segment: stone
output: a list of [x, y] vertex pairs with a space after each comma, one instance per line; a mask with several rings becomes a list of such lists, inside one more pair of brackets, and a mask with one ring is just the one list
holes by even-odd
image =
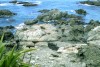
[[64, 18], [67, 16], [67, 12], [62, 12], [57, 9], [53, 9], [49, 11], [48, 11], [44, 13], [43, 13], [36, 18], [40, 21], [45, 22], [51, 21], [50, 22], [53, 20], [56, 20]]
[[98, 1], [96, 0], [95, 1], [93, 0], [91, 1], [82, 1], [79, 3], [83, 4], [87, 4], [91, 5], [100, 6], [100, 4], [99, 0]]
[[22, 45], [26, 45], [26, 47], [34, 47], [35, 46], [33, 42], [28, 42], [24, 41], [26, 42], [22, 41], [18, 44]]
[[98, 26], [96, 27], [89, 32], [88, 35], [88, 39], [87, 39], [89, 44], [100, 45], [100, 26]]
[[5, 9], [6, 10], [0, 10], [0, 18], [5, 17], [9, 17], [17, 14], [10, 11]]
[[37, 12], [45, 13], [51, 10], [45, 9], [41, 10], [40, 10]]
[[48, 46], [48, 42], [37, 42], [36, 44], [35, 42], [35, 47], [38, 48], [47, 48]]
[[[16, 36], [19, 40], [26, 41], [34, 41], [32, 42], [37, 41], [54, 41], [58, 40], [58, 33], [56, 31], [56, 27], [55, 27], [51, 24], [35, 24], [37, 25], [33, 25], [29, 27], [26, 26], [27, 30], [22, 31], [24, 30], [22, 29], [17, 30], [16, 35], [18, 36]], [[28, 28], [29, 28], [29, 29], [28, 30]]]
[[79, 57], [81, 61], [86, 63], [86, 67], [99, 67], [100, 66], [99, 62], [100, 64], [100, 46], [98, 45], [94, 45], [90, 44], [86, 46], [82, 46], [81, 50], [80, 48], [78, 54], [77, 53], [78, 57], [78, 59]]
[[38, 23], [38, 20], [28, 20], [23, 23], [27, 25], [32, 25]]
[[79, 10], [75, 10], [77, 14], [84, 15], [88, 14], [87, 13], [86, 11], [82, 9], [77, 9]]
[[69, 54], [74, 53], [78, 53], [78, 47], [60, 47], [57, 52], [60, 53], [65, 53]]
[[37, 6], [39, 4], [35, 4], [30, 2], [25, 2], [24, 4], [23, 2], [23, 6]]

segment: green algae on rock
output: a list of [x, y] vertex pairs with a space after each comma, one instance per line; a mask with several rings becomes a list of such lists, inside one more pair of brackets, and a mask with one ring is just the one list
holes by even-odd
[[38, 23], [38, 20], [28, 20], [24, 22], [26, 25], [32, 25]]
[[5, 9], [6, 10], [0, 10], [0, 18], [5, 17], [9, 17], [17, 14], [10, 11]]
[[100, 6], [100, 1], [82, 1], [79, 3], [83, 4], [87, 4], [91, 5]]
[[77, 9], [79, 10], [75, 10], [77, 14], [84, 15], [88, 14], [87, 13], [86, 11], [82, 9]]

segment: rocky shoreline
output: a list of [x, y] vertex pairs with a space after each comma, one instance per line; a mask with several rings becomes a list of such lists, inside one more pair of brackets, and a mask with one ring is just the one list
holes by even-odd
[[82, 1], [79, 3], [83, 4], [87, 4], [91, 5], [100, 6], [100, 1]]
[[[5, 38], [4, 42], [9, 43], [13, 45], [17, 45], [17, 48], [20, 49], [27, 49], [34, 48], [38, 49], [36, 51], [32, 51], [25, 54], [23, 58], [23, 61], [28, 63], [32, 64], [32, 67], [34, 67], [34, 65], [38, 65], [40, 67], [99, 67], [100, 65], [99, 66], [100, 61], [99, 56], [100, 50], [99, 46], [100, 36], [99, 38], [100, 32], [99, 34], [100, 28], [100, 22], [98, 21], [90, 20], [90, 22], [86, 24], [84, 21], [83, 16], [83, 14], [88, 12], [84, 11], [86, 10], [78, 10], [78, 14], [82, 14], [82, 16], [71, 14], [66, 13], [68, 12], [63, 12], [57, 9], [53, 9], [51, 10], [44, 10], [38, 11], [42, 13], [35, 19], [31, 20], [29, 20], [24, 22], [24, 25], [17, 27], [16, 30], [15, 34], [5, 33]], [[7, 31], [12, 28], [14, 28], [12, 26], [8, 27], [0, 28], [0, 31]], [[0, 32], [0, 37], [3, 33]], [[11, 36], [12, 34], [12, 38]], [[84, 15], [85, 16], [86, 14]]]

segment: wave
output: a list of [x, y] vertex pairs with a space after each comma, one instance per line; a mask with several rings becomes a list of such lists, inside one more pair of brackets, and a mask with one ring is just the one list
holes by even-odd
[[22, 23], [20, 24], [14, 28], [18, 29], [23, 29], [23, 28], [25, 25], [26, 24]]
[[86, 4], [83, 5], [87, 6], [91, 6], [92, 5]]
[[75, 10], [70, 10], [70, 12], [75, 12]]
[[41, 1], [36, 1], [33, 3], [37, 4], [41, 4], [43, 2]]
[[1, 3], [0, 6], [8, 6], [10, 4], [8, 3]]

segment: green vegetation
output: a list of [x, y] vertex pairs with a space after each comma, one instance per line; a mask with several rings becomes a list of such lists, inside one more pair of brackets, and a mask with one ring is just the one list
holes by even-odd
[[26, 63], [25, 64], [21, 58], [24, 54], [25, 53], [31, 51], [36, 49], [21, 50], [15, 50], [15, 47], [12, 48], [14, 49], [12, 49], [8, 51], [7, 51], [4, 43], [2, 42], [3, 40], [4, 34], [1, 38], [0, 43], [0, 67], [30, 67], [30, 65]]

